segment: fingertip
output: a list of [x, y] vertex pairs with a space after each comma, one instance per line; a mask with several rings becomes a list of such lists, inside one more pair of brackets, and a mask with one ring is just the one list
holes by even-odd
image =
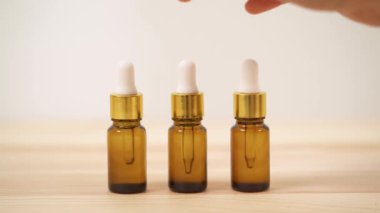
[[245, 8], [248, 13], [253, 14], [258, 14], [258, 11], [257, 11], [255, 6], [253, 2], [254, 1], [247, 1], [245, 5]]
[[245, 8], [248, 13], [253, 14], [259, 14], [266, 11], [270, 10], [279, 6], [283, 3], [282, 2], [278, 0], [248, 0], [245, 5]]

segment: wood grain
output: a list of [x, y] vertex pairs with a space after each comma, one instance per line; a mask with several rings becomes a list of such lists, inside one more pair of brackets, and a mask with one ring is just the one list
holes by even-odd
[[[345, 143], [283, 143], [272, 142], [271, 147], [271, 189], [263, 193], [241, 193], [233, 191], [230, 187], [229, 148], [228, 140], [213, 142], [208, 144], [208, 188], [205, 193], [191, 194], [177, 194], [170, 191], [167, 186], [167, 146], [163, 143], [159, 143], [157, 138], [151, 138], [148, 142], [148, 192], [134, 195], [119, 195], [108, 192], [107, 185], [106, 148], [105, 143], [82, 142], [89, 139], [88, 135], [69, 126], [64, 126], [65, 131], [55, 134], [42, 135], [38, 128], [28, 133], [29, 137], [12, 136], [9, 132], [17, 132], [14, 127], [0, 133], [0, 212], [124, 212], [128, 211], [145, 212], [236, 212], [260, 211], [269, 212], [380, 212], [380, 143], [367, 142]], [[63, 140], [66, 136], [64, 132], [68, 132], [70, 138], [76, 138], [78, 144], [55, 142]], [[44, 143], [35, 142], [35, 138], [43, 138]], [[46, 143], [50, 137], [51, 143]], [[95, 135], [101, 135], [98, 131]]]

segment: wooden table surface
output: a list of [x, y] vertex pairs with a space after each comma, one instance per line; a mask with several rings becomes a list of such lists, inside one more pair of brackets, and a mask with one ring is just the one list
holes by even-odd
[[[127, 195], [111, 194], [107, 188], [107, 164], [106, 159], [105, 126], [101, 124], [81, 123], [73, 125], [68, 124], [48, 123], [40, 124], [26, 123], [18, 124], [2, 123], [0, 134], [0, 212], [138, 212], [142, 211], [149, 212], [155, 211], [160, 212], [242, 212], [246, 211], [285, 212], [380, 212], [380, 125], [371, 123], [359, 126], [347, 124], [329, 126], [319, 124], [300, 127], [302, 131], [301, 136], [294, 135], [298, 131], [288, 132], [293, 128], [281, 129], [281, 124], [272, 128], [271, 155], [271, 186], [269, 191], [261, 193], [241, 193], [233, 191], [230, 186], [229, 138], [208, 137], [219, 141], [208, 141], [208, 188], [206, 192], [194, 194], [179, 194], [171, 192], [167, 186], [167, 149], [165, 141], [165, 132], [160, 131], [165, 127], [153, 129], [148, 142], [148, 189], [146, 193]], [[208, 133], [213, 134], [220, 132], [219, 136], [228, 136], [228, 128], [220, 128], [216, 124]]]

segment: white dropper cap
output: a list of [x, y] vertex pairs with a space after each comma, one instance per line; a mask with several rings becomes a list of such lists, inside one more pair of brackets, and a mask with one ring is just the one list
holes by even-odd
[[198, 90], [196, 82], [196, 67], [194, 63], [190, 61], [186, 60], [184, 60], [179, 63], [178, 70], [179, 70], [178, 79], [178, 83], [176, 92], [179, 93], [191, 94], [192, 93], [198, 93]]
[[241, 76], [240, 83], [239, 92], [248, 93], [256, 93], [260, 92], [258, 78], [258, 65], [256, 61], [252, 59], [248, 59], [243, 62]]
[[124, 95], [132, 95], [137, 94], [137, 90], [135, 85], [134, 72], [134, 67], [132, 63], [125, 61], [120, 61], [119, 64], [119, 69], [118, 84], [114, 92], [115, 94]]

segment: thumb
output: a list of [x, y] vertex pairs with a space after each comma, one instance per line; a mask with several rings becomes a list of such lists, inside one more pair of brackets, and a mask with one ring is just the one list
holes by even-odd
[[274, 8], [277, 7], [283, 3], [279, 0], [248, 0], [245, 5], [246, 10], [251, 14], [258, 14]]

